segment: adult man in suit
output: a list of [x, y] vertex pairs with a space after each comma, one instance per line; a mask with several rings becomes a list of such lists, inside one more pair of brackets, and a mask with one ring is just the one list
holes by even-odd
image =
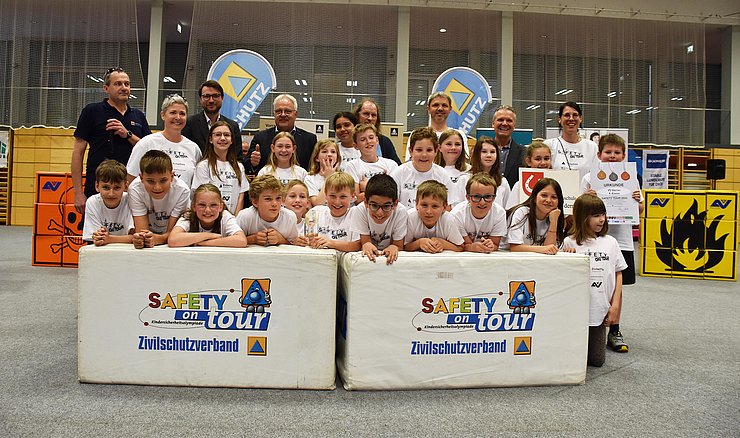
[[507, 105], [503, 105], [498, 107], [494, 113], [492, 122], [492, 126], [495, 132], [495, 140], [501, 155], [501, 167], [503, 170], [503, 174], [511, 187], [519, 180], [519, 173], [518, 169], [522, 165], [526, 149], [514, 141], [513, 142], [512, 135], [516, 127], [516, 114], [513, 108]]
[[270, 146], [274, 137], [280, 132], [288, 132], [292, 134], [297, 144], [296, 157], [299, 165], [308, 171], [310, 164], [310, 158], [317, 141], [316, 135], [295, 126], [297, 115], [297, 101], [293, 96], [286, 94], [281, 94], [274, 99], [273, 104], [275, 126], [259, 132], [254, 136], [243, 162], [247, 174], [256, 175], [267, 162], [270, 152]]
[[203, 111], [188, 117], [186, 124], [181, 134], [197, 144], [203, 153], [205, 152], [205, 147], [208, 142], [208, 136], [212, 125], [218, 121], [224, 121], [228, 123], [231, 129], [233, 146], [238, 158], [242, 156], [241, 137], [239, 126], [236, 122], [220, 114], [220, 110], [222, 106], [224, 93], [221, 85], [216, 80], [207, 80], [200, 86], [199, 91], [200, 103]]

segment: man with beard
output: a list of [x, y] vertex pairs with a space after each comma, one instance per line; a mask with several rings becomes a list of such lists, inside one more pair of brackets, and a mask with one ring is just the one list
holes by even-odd
[[[435, 92], [428, 97], [427, 102], [427, 110], [429, 114], [430, 122], [429, 127], [436, 133], [438, 138], [443, 132], [449, 128], [447, 125], [447, 119], [452, 109], [452, 102], [450, 96], [443, 92]], [[461, 131], [459, 132], [463, 142], [463, 150], [466, 157], [469, 155], [468, 142], [467, 136]], [[410, 137], [406, 150], [406, 161], [410, 160]]]
[[194, 142], [198, 145], [202, 153], [204, 154], [211, 126], [218, 121], [224, 121], [228, 123], [232, 134], [232, 145], [238, 158], [242, 156], [241, 139], [240, 129], [236, 122], [219, 113], [222, 106], [224, 93], [221, 85], [216, 80], [208, 80], [201, 85], [199, 90], [200, 104], [204, 111], [188, 117], [186, 125], [182, 131], [182, 135]]

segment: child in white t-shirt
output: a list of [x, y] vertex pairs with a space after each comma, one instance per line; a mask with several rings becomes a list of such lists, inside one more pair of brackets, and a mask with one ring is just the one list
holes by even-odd
[[[611, 224], [608, 228], [608, 234], [616, 239], [627, 265], [622, 274], [623, 285], [631, 285], [635, 283], [635, 266], [634, 247], [631, 224]], [[624, 162], [626, 147], [623, 139], [615, 134], [608, 134], [600, 138], [597, 156], [601, 162]], [[620, 330], [619, 319], [611, 325], [607, 337], [607, 345], [616, 352], [627, 353], [629, 349]], [[581, 192], [597, 196], [595, 191], [591, 187], [592, 176], [590, 172], [581, 179]], [[642, 213], [644, 206], [640, 190], [632, 192], [632, 199], [638, 203], [638, 211]]]
[[470, 175], [468, 171], [470, 167], [466, 159], [467, 152], [463, 148], [463, 142], [461, 133], [454, 129], [448, 129], [443, 131], [439, 138], [439, 150], [435, 158], [435, 164], [440, 165], [446, 172], [450, 180], [448, 199], [448, 203], [453, 207], [465, 201], [466, 197], [466, 185]]
[[397, 183], [399, 190], [399, 203], [412, 210], [416, 205], [416, 191], [420, 184], [428, 180], [434, 180], [444, 184], [450, 190], [451, 183], [446, 171], [440, 166], [433, 163], [438, 150], [437, 135], [430, 127], [416, 128], [412, 133], [409, 139], [411, 160], [394, 169], [390, 174]]
[[140, 176], [134, 179], [129, 186], [129, 204], [133, 218], [135, 230], [133, 237], [134, 247], [140, 249], [166, 243], [170, 233], [181, 213], [188, 208], [190, 199], [190, 191], [188, 186], [173, 174], [172, 163], [167, 153], [157, 150], [150, 150], [144, 154], [140, 161]]
[[219, 189], [228, 211], [236, 215], [243, 208], [245, 193], [250, 189], [242, 163], [238, 162], [235, 151], [232, 145], [231, 130], [229, 124], [223, 120], [212, 125], [205, 149], [204, 157], [196, 166], [191, 191], [203, 184], [209, 183], [214, 185]]
[[295, 213], [286, 208], [282, 204], [283, 185], [273, 175], [262, 175], [253, 180], [250, 187], [250, 197], [252, 206], [241, 211], [237, 216], [237, 222], [247, 237], [248, 244], [266, 246], [292, 243], [297, 235], [296, 225], [297, 221]]
[[551, 178], [542, 178], [535, 185], [530, 196], [527, 200], [507, 212], [509, 227], [507, 238], [510, 251], [515, 252], [527, 251], [545, 254], [557, 254], [564, 238], [564, 219], [560, 209], [563, 204], [563, 197], [561, 187], [557, 181]]
[[403, 206], [399, 206], [396, 182], [388, 174], [378, 174], [371, 177], [367, 182], [365, 189], [366, 200], [353, 208], [352, 219], [352, 230], [359, 233], [363, 254], [370, 260], [375, 262], [377, 256], [385, 255], [387, 264], [391, 264], [398, 258], [398, 252], [404, 248], [404, 239], [406, 234], [408, 215]]
[[485, 172], [495, 179], [497, 186], [497, 190], [496, 203], [503, 207], [507, 205], [508, 200], [511, 190], [508, 182], [504, 176], [501, 167], [501, 155], [498, 147], [494, 139], [490, 137], [481, 137], [477, 141], [471, 154], [471, 165], [470, 174]]
[[111, 243], [132, 243], [134, 226], [126, 190], [128, 186], [126, 179], [127, 171], [123, 164], [115, 160], [108, 159], [102, 162], [96, 170], [96, 180], [95, 187], [98, 193], [86, 200], [83, 240], [93, 242], [97, 247]]
[[168, 238], [168, 246], [173, 247], [195, 246], [232, 247], [242, 248], [247, 246], [247, 239], [233, 216], [227, 209], [220, 192], [215, 185], [207, 183], [195, 188], [191, 208], [184, 213], [178, 220]]
[[420, 250], [429, 253], [439, 253], [445, 250], [449, 250], [458, 252], [463, 250], [464, 239], [460, 231], [460, 227], [455, 218], [447, 210], [447, 189], [445, 185], [437, 181], [429, 180], [420, 184], [416, 193], [416, 209], [408, 211], [407, 233], [405, 240], [405, 250], [410, 251]]
[[339, 147], [333, 139], [322, 139], [317, 142], [312, 153], [310, 160], [310, 169], [304, 181], [307, 187], [312, 206], [320, 205], [324, 205], [326, 201], [326, 196], [324, 190], [324, 183], [326, 177], [339, 170], [342, 158]]
[[340, 171], [332, 174], [326, 179], [325, 186], [327, 205], [314, 206], [305, 216], [307, 235], [297, 237], [295, 244], [301, 246], [309, 246], [313, 248], [329, 248], [346, 252], [358, 251], [361, 245], [358, 233], [351, 229], [352, 213], [350, 206], [354, 199], [354, 180], [349, 174]]
[[588, 353], [588, 364], [597, 367], [602, 366], [605, 360], [606, 334], [605, 328], [620, 321], [622, 301], [622, 271], [627, 267], [616, 239], [607, 234], [609, 226], [606, 217], [606, 209], [600, 198], [585, 193], [575, 200], [573, 208], [574, 224], [570, 234], [563, 243], [564, 249], [574, 249], [576, 253], [588, 255], [590, 262], [590, 299]]
[[464, 239], [463, 251], [489, 253], [498, 250], [501, 238], [507, 234], [506, 213], [501, 206], [495, 203], [497, 188], [495, 180], [487, 173], [482, 172], [472, 175], [466, 185], [467, 202], [459, 204], [450, 212], [458, 220]]
[[308, 189], [304, 183], [299, 180], [291, 180], [286, 187], [286, 194], [284, 198], [284, 206], [295, 213], [297, 221], [296, 226], [297, 236], [305, 235], [304, 224], [304, 219], [306, 214], [311, 207], [311, 204], [308, 193]]
[[299, 166], [297, 162], [296, 153], [297, 148], [295, 138], [288, 132], [279, 132], [273, 139], [271, 146], [271, 152], [267, 164], [258, 172], [258, 176], [267, 175], [273, 175], [284, 187], [291, 179], [297, 179], [303, 181], [307, 175], [306, 170]]
[[379, 174], [389, 174], [399, 166], [395, 161], [377, 156], [377, 148], [378, 142], [377, 129], [374, 125], [368, 124], [361, 124], [354, 127], [353, 134], [352, 133], [355, 146], [360, 152], [360, 159], [349, 162], [346, 168], [346, 172], [352, 176], [355, 181], [355, 192], [357, 197], [356, 204], [362, 203], [365, 199], [364, 193], [367, 182], [372, 176]]

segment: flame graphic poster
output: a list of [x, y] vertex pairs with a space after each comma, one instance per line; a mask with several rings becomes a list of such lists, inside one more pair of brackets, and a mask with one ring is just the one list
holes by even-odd
[[645, 190], [645, 216], [642, 220], [641, 244], [642, 250], [641, 275], [737, 281], [737, 192], [720, 191]]

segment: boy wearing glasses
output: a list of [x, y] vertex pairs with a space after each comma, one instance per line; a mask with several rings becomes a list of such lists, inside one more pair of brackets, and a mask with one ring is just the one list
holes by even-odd
[[488, 173], [475, 173], [466, 184], [466, 194], [467, 203], [460, 203], [454, 207], [451, 213], [457, 219], [464, 241], [463, 250], [472, 252], [489, 253], [498, 250], [501, 238], [507, 234], [506, 212], [501, 206], [495, 203], [497, 187], [494, 179]]
[[407, 228], [407, 213], [404, 207], [398, 205], [398, 190], [394, 179], [387, 174], [381, 173], [371, 177], [365, 186], [365, 201], [354, 207], [351, 229], [359, 234], [363, 255], [367, 256], [369, 260], [375, 262], [376, 257], [382, 255], [386, 257], [387, 264], [391, 264], [397, 259], [399, 251], [404, 249], [404, 240]]

